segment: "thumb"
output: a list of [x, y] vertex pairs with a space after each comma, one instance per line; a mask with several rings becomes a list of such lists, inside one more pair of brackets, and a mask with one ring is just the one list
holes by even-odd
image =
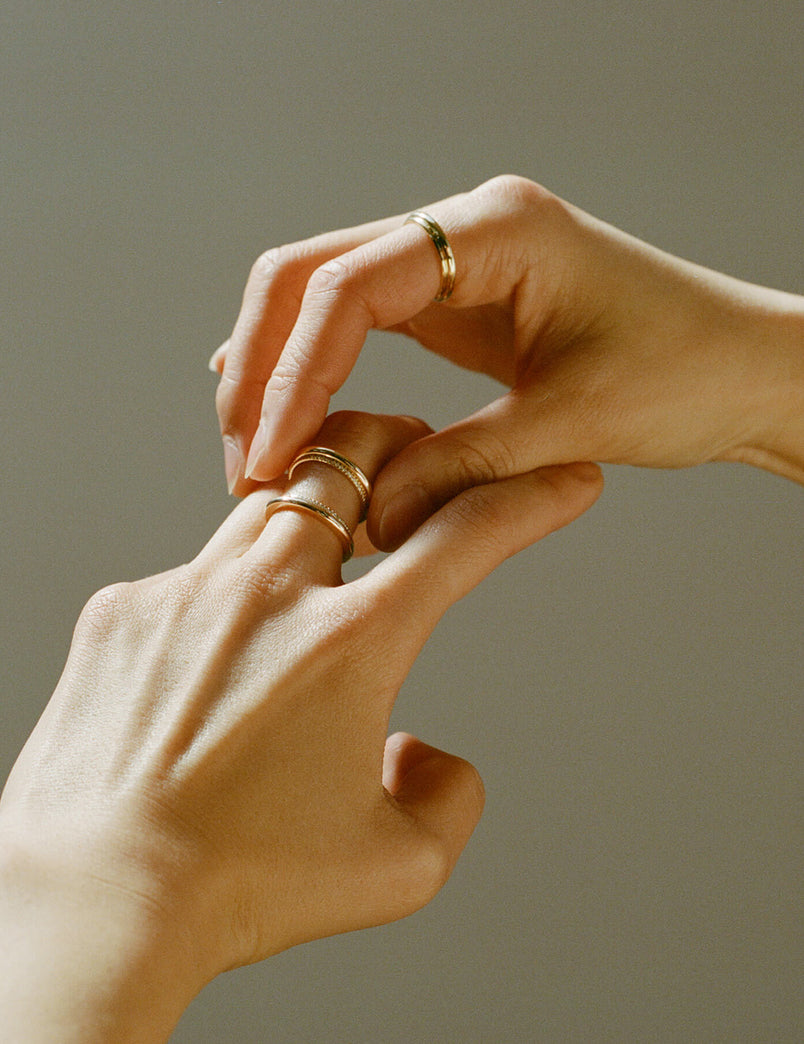
[[[522, 474], [546, 463], [568, 463], [585, 458], [580, 447], [574, 447], [564, 431], [559, 442], [562, 449], [561, 459], [554, 459], [555, 453], [545, 454], [546, 443], [555, 444], [555, 431], [548, 440], [548, 410], [537, 410], [531, 395], [514, 390], [482, 408], [470, 416], [436, 433], [411, 443], [388, 463], [377, 478], [368, 519], [368, 532], [373, 542], [384, 551], [394, 550], [440, 507], [465, 489]], [[536, 415], [540, 418], [538, 430], [535, 423]]]
[[446, 882], [480, 818], [484, 804], [484, 788], [478, 772], [469, 762], [428, 745], [407, 733], [396, 733], [387, 739], [383, 769], [383, 784], [414, 829], [414, 843], [408, 847], [410, 885], [407, 890], [412, 908], [418, 908], [426, 904]]
[[594, 503], [604, 487], [600, 468], [588, 462], [542, 468], [494, 483], [483, 484], [460, 493], [425, 522], [408, 541], [350, 586], [371, 601], [374, 608], [371, 619], [386, 637], [386, 648], [399, 658], [406, 671], [444, 612], [485, 578], [506, 559], [577, 518]]

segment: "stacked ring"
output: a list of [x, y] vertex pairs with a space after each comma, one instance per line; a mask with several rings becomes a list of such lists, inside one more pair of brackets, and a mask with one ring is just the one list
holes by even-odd
[[283, 509], [291, 509], [303, 512], [317, 518], [329, 526], [340, 538], [344, 546], [343, 562], [349, 561], [354, 552], [354, 541], [348, 526], [340, 516], [331, 509], [319, 501], [292, 497], [284, 495], [270, 500], [266, 506], [266, 521], [277, 511]]
[[438, 292], [434, 299], [436, 303], [446, 301], [451, 295], [455, 286], [456, 267], [454, 255], [446, 236], [440, 225], [425, 211], [418, 210], [411, 213], [406, 219], [404, 223], [414, 223], [420, 226], [430, 236], [437, 250], [441, 266], [441, 281]]
[[308, 446], [299, 453], [288, 468], [288, 479], [292, 478], [294, 470], [302, 464], [312, 462], [323, 464], [333, 468], [338, 471], [348, 479], [360, 497], [361, 509], [360, 522], [365, 519], [371, 495], [371, 482], [362, 470], [352, 461], [327, 447], [317, 446]]

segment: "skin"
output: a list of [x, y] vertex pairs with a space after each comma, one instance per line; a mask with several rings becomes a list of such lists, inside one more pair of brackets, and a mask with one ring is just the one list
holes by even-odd
[[[156, 577], [104, 589], [82, 611], [62, 679], [9, 777], [0, 805], [0, 999], [5, 1037], [28, 1044], [164, 1041], [190, 1001], [216, 974], [314, 938], [395, 920], [423, 906], [443, 886], [482, 812], [484, 788], [474, 767], [405, 733], [386, 738], [391, 707], [414, 659], [444, 611], [508, 556], [575, 518], [596, 499], [603, 483], [594, 464], [544, 469], [467, 491], [430, 518], [404, 546], [350, 584], [341, 582], [342, 541], [323, 522], [288, 510], [265, 519], [266, 504], [284, 485], [265, 486], [247, 495], [193, 562]], [[315, 439], [355, 460], [373, 480], [389, 459], [430, 430], [413, 418], [334, 414]], [[324, 500], [354, 527], [360, 508], [356, 493], [340, 473], [310, 464], [294, 475], [292, 494]]]
[[468, 418], [407, 446], [379, 475], [369, 517], [369, 532], [380, 548], [393, 549], [442, 503], [471, 486], [523, 473], [543, 465], [587, 460], [673, 469], [713, 461], [744, 461], [804, 483], [804, 298], [744, 283], [666, 254], [586, 214], [524, 178], [504, 176], [426, 208], [446, 231], [457, 261], [456, 287], [447, 303], [432, 304], [441, 276], [433, 244], [420, 227], [404, 223], [404, 215], [267, 251], [253, 267], [232, 337], [212, 356], [211, 367], [221, 374], [217, 402], [230, 488], [241, 495], [251, 487], [246, 476], [265, 481], [279, 474], [322, 421], [331, 396], [347, 378], [371, 327], [401, 332], [463, 367], [489, 374], [511, 390]]

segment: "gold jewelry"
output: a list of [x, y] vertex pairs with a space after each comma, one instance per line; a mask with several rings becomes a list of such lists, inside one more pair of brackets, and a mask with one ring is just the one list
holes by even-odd
[[441, 267], [441, 283], [434, 301], [439, 302], [447, 300], [453, 292], [455, 282], [456, 268], [454, 255], [443, 229], [430, 215], [423, 211], [418, 210], [411, 213], [406, 219], [404, 223], [415, 223], [424, 229], [433, 241], [439, 256]]
[[319, 463], [334, 468], [347, 478], [358, 494], [361, 504], [361, 513], [360, 522], [365, 519], [371, 494], [371, 482], [359, 466], [349, 459], [327, 447], [317, 446], [309, 446], [301, 450], [288, 469], [288, 478], [292, 477], [294, 470], [301, 464], [311, 462]]
[[348, 526], [341, 517], [324, 504], [317, 501], [286, 496], [282, 496], [271, 500], [266, 505], [266, 521], [278, 510], [290, 508], [310, 515], [321, 520], [337, 533], [344, 546], [343, 562], [349, 561], [354, 552], [354, 542]]

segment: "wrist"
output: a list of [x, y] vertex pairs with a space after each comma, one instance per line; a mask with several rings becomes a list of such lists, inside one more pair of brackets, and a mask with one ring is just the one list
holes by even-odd
[[207, 981], [183, 935], [183, 919], [141, 895], [109, 884], [87, 872], [52, 863], [2, 837], [0, 841], [0, 928], [4, 941], [0, 958], [0, 992], [4, 1026], [10, 1038], [32, 1044], [58, 1040], [61, 1044], [166, 1040], [183, 1011]]
[[748, 333], [750, 356], [757, 364], [748, 377], [753, 386], [754, 409], [750, 430], [742, 440], [724, 455], [723, 459], [750, 464], [804, 484], [804, 298], [764, 288], [750, 288], [756, 291], [756, 298], [749, 303], [748, 323], [742, 329]]

